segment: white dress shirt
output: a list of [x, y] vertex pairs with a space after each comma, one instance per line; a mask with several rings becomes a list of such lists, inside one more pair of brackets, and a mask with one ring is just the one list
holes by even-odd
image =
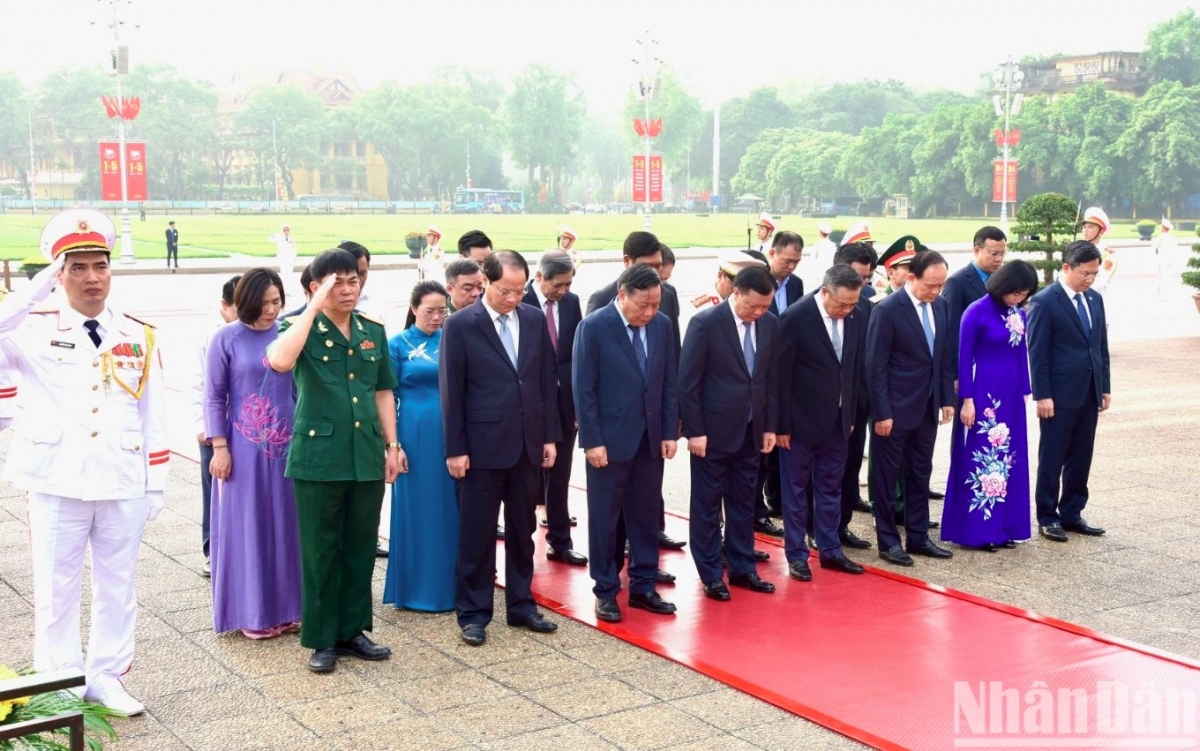
[[211, 327], [205, 329], [195, 341], [194, 358], [192, 362], [193, 371], [187, 389], [189, 412], [193, 425], [193, 435], [206, 435], [205, 416], [205, 402], [207, 359], [207, 353], [215, 333], [226, 324], [222, 318], [218, 317]]
[[1088, 301], [1086, 292], [1079, 293], [1068, 286], [1061, 275], [1057, 281], [1062, 287], [1067, 296], [1072, 308], [1076, 309], [1075, 294], [1082, 294], [1083, 305], [1088, 317], [1090, 327], [1093, 323], [1093, 318]]
[[[506, 321], [508, 330], [513, 342], [514, 350], [519, 358], [520, 348], [520, 340], [519, 321], [515, 307], [514, 310], [508, 314]], [[499, 319], [500, 314], [491, 307], [488, 303], [485, 296], [479, 297], [494, 325], [498, 337], [500, 336], [501, 326]]]
[[[646, 332], [647, 326], [643, 326], [637, 329], [643, 346], [643, 350], [647, 356], [647, 362], [649, 352], [647, 334]], [[632, 346], [633, 336], [633, 332], [629, 332], [629, 322], [622, 313], [619, 305], [614, 305], [621, 319], [630, 342]]]
[[[531, 285], [538, 300], [540, 309], [545, 313], [546, 309], [547, 299], [541, 290], [539, 285], [535, 283]], [[552, 310], [555, 332], [561, 332], [559, 311], [561, 300], [553, 303]]]
[[[749, 327], [752, 343], [755, 353], [757, 353], [757, 337], [756, 322], [747, 323], [738, 318], [735, 312], [732, 317], [735, 323], [736, 337], [740, 347], [744, 339], [746, 327]], [[725, 304], [730, 304], [727, 298]]]
[[932, 303], [924, 303], [916, 297], [912, 290], [912, 286], [906, 283], [903, 288], [910, 298], [915, 308], [923, 329], [924, 323], [924, 318], [922, 314], [922, 305], [929, 305], [928, 318], [932, 332], [935, 337], [937, 332], [936, 326], [936, 322]]

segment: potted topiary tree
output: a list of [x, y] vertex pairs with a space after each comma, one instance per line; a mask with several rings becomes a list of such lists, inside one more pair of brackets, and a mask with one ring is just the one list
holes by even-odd
[[[1200, 311], [1200, 243], [1196, 243], [1191, 245], [1192, 256], [1188, 259], [1187, 264], [1191, 270], [1183, 272], [1181, 276], [1184, 283], [1197, 291], [1191, 295], [1199, 313]], [[1195, 232], [1200, 236], [1200, 228]]]
[[19, 270], [25, 273], [28, 279], [32, 280], [35, 275], [47, 267], [49, 263], [41, 254], [29, 256], [22, 260]]
[[1150, 241], [1158, 224], [1158, 223], [1148, 219], [1143, 219], [1136, 223], [1136, 229], [1139, 236], [1143, 241]]
[[1032, 196], [1022, 203], [1016, 212], [1017, 224], [1015, 229], [1018, 236], [1031, 238], [1010, 243], [1008, 247], [1015, 252], [1037, 253], [1043, 256], [1030, 262], [1043, 271], [1043, 286], [1053, 283], [1054, 273], [1062, 267], [1061, 254], [1067, 243], [1065, 239], [1055, 239], [1071, 236], [1077, 229], [1076, 220], [1078, 213], [1078, 205], [1068, 197], [1057, 193], [1045, 193]]
[[414, 259], [420, 259], [422, 252], [427, 244], [426, 236], [419, 232], [415, 231], [411, 231], [405, 235], [405, 243], [409, 251], [410, 257]]
[[845, 229], [835, 229], [829, 234], [829, 239], [836, 245], [840, 245], [843, 238], [844, 238], [846, 231]]

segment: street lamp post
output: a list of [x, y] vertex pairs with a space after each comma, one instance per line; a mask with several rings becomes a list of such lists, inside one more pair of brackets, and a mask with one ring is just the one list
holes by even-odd
[[650, 133], [650, 100], [657, 92], [659, 67], [661, 62], [656, 53], [658, 42], [652, 39], [647, 31], [645, 37], [637, 42], [639, 49], [638, 57], [633, 60], [639, 71], [639, 85], [640, 95], [643, 100], [646, 129], [644, 137], [645, 178], [644, 189], [644, 230], [649, 233], [652, 227], [650, 193], [650, 165], [652, 137]]
[[1002, 162], [1000, 223], [1000, 229], [1007, 234], [1008, 230], [1008, 213], [1007, 208], [1009, 171], [1010, 127], [1011, 118], [1019, 113], [1021, 95], [1016, 93], [1020, 89], [1024, 76], [1017, 63], [1010, 57], [994, 71], [994, 82], [997, 91], [1002, 92], [1004, 98], [1002, 103], [1000, 94], [995, 95], [994, 100], [997, 116], [1004, 115], [1004, 124]]
[[121, 193], [121, 240], [120, 263], [131, 264], [135, 261], [128, 204], [128, 185], [126, 143], [126, 124], [123, 104], [121, 76], [127, 72], [127, 48], [123, 48], [120, 43], [120, 28], [128, 22], [121, 14], [122, 6], [130, 6], [133, 0], [96, 0], [101, 5], [108, 4], [111, 8], [111, 19], [106, 24], [113, 32], [113, 45], [112, 56], [113, 72], [116, 82], [118, 110], [117, 114], [119, 161]]

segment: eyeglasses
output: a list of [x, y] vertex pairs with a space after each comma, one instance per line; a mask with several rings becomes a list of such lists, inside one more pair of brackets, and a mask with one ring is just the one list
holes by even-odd
[[1006, 255], [1006, 251], [1000, 251], [996, 252], [986, 252], [983, 254], [993, 259], [1003, 259]]
[[448, 309], [444, 307], [438, 308], [420, 307], [416, 310], [423, 315], [430, 317], [443, 317], [448, 315]]
[[1093, 272], [1089, 272], [1081, 271], [1077, 269], [1072, 269], [1072, 273], [1078, 274], [1080, 276], [1084, 279], [1095, 279], [1098, 275], [1099, 271]]
[[524, 289], [510, 290], [497, 286], [493, 285], [493, 289], [501, 296], [507, 298], [518, 297], [524, 294]]

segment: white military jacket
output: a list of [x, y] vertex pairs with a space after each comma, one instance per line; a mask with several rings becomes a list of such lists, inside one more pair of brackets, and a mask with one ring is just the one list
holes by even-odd
[[163, 370], [153, 327], [120, 313], [111, 312], [100, 348], [94, 347], [83, 324], [85, 317], [69, 307], [33, 309], [53, 288], [53, 273], [37, 280], [29, 297], [12, 295], [0, 306], [0, 370], [18, 370], [25, 380], [21, 392], [23, 409], [14, 426], [14, 436], [5, 466], [5, 479], [24, 490], [89, 501], [137, 499], [148, 495], [160, 505], [167, 484], [169, 455]]

